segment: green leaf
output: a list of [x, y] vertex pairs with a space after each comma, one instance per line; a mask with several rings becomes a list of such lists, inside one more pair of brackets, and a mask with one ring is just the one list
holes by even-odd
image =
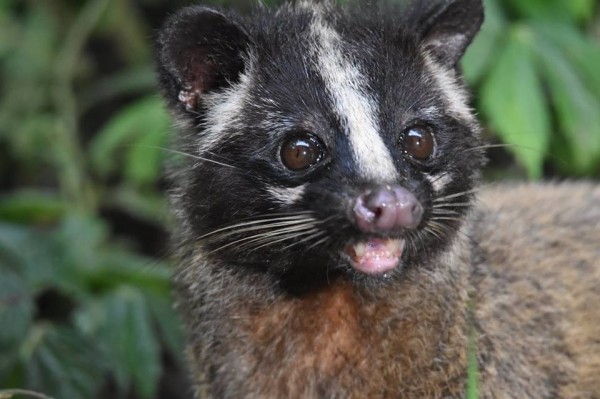
[[[10, 240], [10, 244], [23, 261], [22, 272], [30, 286], [37, 292], [49, 289], [55, 289], [66, 296], [75, 300], [85, 298], [90, 295], [85, 274], [97, 267], [97, 243], [102, 239], [104, 232], [98, 232], [98, 226], [90, 222], [77, 221], [77, 216], [71, 215], [59, 225], [48, 232], [41, 232], [31, 228], [21, 227], [23, 237], [18, 240]], [[8, 225], [0, 226], [0, 242], [4, 231], [8, 230]], [[16, 230], [13, 226], [10, 230]]]
[[183, 347], [184, 338], [181, 321], [176, 313], [173, 305], [174, 301], [170, 295], [165, 297], [153, 296], [148, 296], [148, 301], [153, 317], [156, 321], [160, 336], [165, 345], [169, 350], [172, 356], [180, 361], [183, 353]]
[[493, 63], [497, 50], [497, 45], [501, 38], [502, 34], [506, 27], [506, 22], [503, 13], [496, 0], [485, 0], [486, 17], [481, 30], [473, 42], [469, 47], [462, 61], [462, 68], [465, 78], [469, 84], [474, 85], [479, 81]]
[[[4, 120], [10, 127], [11, 123], [8, 118], [18, 115], [18, 119], [23, 118], [22, 121], [16, 121], [11, 128], [6, 130], [4, 134], [7, 139], [13, 153], [23, 165], [23, 169], [27, 170], [39, 165], [47, 163], [52, 159], [51, 147], [52, 137], [57, 128], [55, 116], [48, 113], [39, 112], [35, 113], [31, 110], [14, 109], [18, 104], [20, 95], [17, 95], [13, 104], [6, 107], [0, 116], [0, 120]], [[24, 87], [23, 90], [26, 94], [30, 87]], [[28, 104], [33, 108], [34, 104]], [[1, 129], [0, 136], [3, 136]]]
[[592, 39], [587, 37], [573, 25], [546, 21], [539, 21], [532, 25], [538, 39], [545, 46], [555, 47], [549, 51], [556, 53], [558, 49], [560, 52], [559, 56], [567, 60], [577, 69], [577, 73], [584, 82], [586, 87], [594, 93], [597, 98], [600, 98], [600, 53], [600, 43]]
[[571, 22], [586, 22], [591, 20], [594, 16], [595, 5], [595, 0], [529, 0], [525, 1], [521, 0], [507, 0], [506, 3], [511, 10], [522, 17], [544, 20], [555, 20]]
[[593, 19], [597, 5], [596, 0], [571, 0], [567, 1], [561, 1], [561, 5], [566, 9], [568, 14], [572, 15], [574, 19], [581, 21], [587, 22]]
[[26, 282], [21, 276], [2, 267], [3, 256], [0, 248], [0, 351], [0, 386], [6, 381], [18, 360], [18, 350], [32, 323], [35, 309], [33, 297]]
[[537, 53], [540, 60], [540, 65], [549, 88], [553, 104], [557, 112], [559, 125], [567, 141], [571, 151], [570, 168], [574, 172], [582, 174], [593, 173], [596, 165], [600, 159], [600, 99], [593, 94], [577, 73], [575, 69], [556, 47], [546, 41], [540, 41]]
[[549, 145], [550, 131], [550, 116], [545, 99], [545, 95], [535, 68], [535, 62], [532, 51], [532, 35], [524, 28], [518, 27], [513, 29], [505, 46], [499, 50], [497, 61], [483, 85], [482, 90], [481, 106], [501, 140], [505, 143], [515, 145], [508, 148], [526, 169], [530, 178], [539, 178], [542, 174], [543, 161]]
[[160, 175], [165, 155], [164, 149], [166, 136], [170, 125], [170, 121], [162, 111], [162, 104], [159, 112], [155, 114], [155, 122], [151, 128], [130, 148], [127, 164], [126, 175], [131, 181], [143, 184], [150, 184], [156, 181]]
[[50, 288], [56, 289], [70, 297], [75, 296], [83, 299], [89, 295], [87, 281], [88, 275], [93, 274], [98, 267], [99, 247], [105, 241], [106, 233], [104, 225], [96, 221], [84, 218], [80, 218], [75, 215], [69, 215], [60, 225], [48, 232], [44, 231], [38, 231], [34, 228], [7, 224], [0, 224], [0, 266], [9, 267], [19, 272], [27, 282], [28, 286], [36, 293]]
[[106, 363], [96, 345], [90, 340], [75, 330], [68, 328], [57, 328], [41, 323], [31, 330], [22, 352], [27, 388], [34, 391], [43, 392], [48, 395], [56, 398], [87, 399], [95, 397], [103, 381], [106, 370]]
[[15, 344], [21, 341], [30, 325], [33, 319], [34, 306], [32, 294], [26, 282], [22, 277], [16, 274], [0, 269], [2, 276], [0, 280], [0, 327], [0, 347], [5, 347], [11, 344]]
[[17, 0], [2, 0], [4, 1], [0, 2], [0, 15], [4, 14], [2, 13], [7, 13], [14, 5], [16, 1]]
[[138, 218], [144, 219], [150, 222], [164, 225], [168, 219], [168, 212], [164, 195], [159, 194], [152, 190], [140, 190], [130, 186], [122, 185], [108, 192], [103, 200], [104, 206], [113, 207], [125, 210], [128, 213]]
[[170, 125], [170, 121], [159, 98], [152, 96], [141, 100], [127, 107], [110, 121], [99, 133], [91, 145], [91, 157], [96, 170], [102, 175], [107, 176], [121, 170], [126, 170], [125, 174], [133, 183], [142, 184], [153, 182], [158, 175], [164, 158], [163, 151], [159, 147], [163, 146]]
[[58, 230], [55, 235], [56, 239], [62, 244], [69, 259], [68, 260], [75, 263], [81, 268], [96, 264], [98, 248], [107, 240], [109, 231], [104, 222], [100, 219], [91, 218], [80, 216], [76, 214], [69, 214], [62, 222]]
[[23, 274], [23, 270], [26, 266], [27, 259], [26, 254], [22, 250], [27, 243], [28, 237], [28, 233], [27, 229], [22, 227], [4, 223], [0, 223], [0, 272], [11, 272], [21, 275]]
[[103, 251], [99, 253], [98, 260], [99, 266], [93, 275], [91, 273], [89, 278], [93, 279], [95, 288], [105, 291], [113, 290], [124, 285], [128, 285], [160, 297], [168, 297], [171, 290], [170, 278], [171, 274], [167, 266], [156, 260], [144, 257], [113, 248], [109, 251]]
[[0, 220], [9, 221], [15, 223], [22, 223], [37, 224], [41, 223], [46, 224], [54, 223], [60, 219], [66, 212], [66, 204], [61, 199], [50, 193], [35, 191], [22, 191], [7, 195], [0, 195]]
[[0, 387], [13, 374], [18, 360], [19, 348], [32, 323], [35, 309], [34, 298], [35, 293], [25, 276], [25, 272], [29, 267], [30, 258], [29, 251], [22, 251], [29, 242], [29, 232], [24, 228], [0, 223], [0, 354]]
[[116, 98], [135, 94], [146, 93], [155, 91], [156, 85], [156, 75], [154, 69], [151, 65], [141, 65], [143, 66], [118, 71], [114, 74], [98, 81], [83, 94], [79, 107], [83, 113], [93, 106], [105, 101], [113, 100]]
[[121, 287], [98, 302], [91, 303], [76, 314], [76, 323], [80, 328], [92, 333], [103, 348], [110, 363], [110, 368], [121, 391], [126, 392], [132, 383], [136, 391], [142, 398], [152, 398], [156, 391], [160, 369], [159, 345], [154, 333], [151, 316], [144, 296], [137, 290], [131, 287]]
[[0, 12], [0, 61], [8, 54], [15, 49], [15, 42], [17, 41], [19, 30], [15, 19], [10, 14], [6, 12]]
[[59, 279], [58, 274], [52, 264], [55, 253], [50, 249], [53, 243], [51, 238], [38, 233], [34, 229], [21, 226], [2, 223], [0, 226], [0, 271], [7, 270], [16, 273], [24, 279], [27, 283], [28, 288], [32, 291], [31, 296], [46, 288]]

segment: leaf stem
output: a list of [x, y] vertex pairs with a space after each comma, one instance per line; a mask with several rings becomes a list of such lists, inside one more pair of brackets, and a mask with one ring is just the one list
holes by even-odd
[[41, 399], [54, 399], [50, 397], [41, 393], [36, 392], [22, 389], [9, 389], [7, 390], [0, 390], [0, 399], [10, 399], [17, 395], [27, 396], [29, 397]]
[[95, 208], [92, 186], [87, 178], [85, 156], [78, 135], [78, 123], [77, 100], [72, 86], [78, 64], [85, 44], [106, 10], [110, 0], [95, 0], [87, 2], [68, 31], [64, 44], [57, 57], [55, 67], [56, 84], [53, 91], [53, 97], [56, 109], [60, 117], [56, 132], [56, 160], [59, 171], [59, 177], [63, 194], [71, 202], [77, 207], [79, 211], [90, 212]]

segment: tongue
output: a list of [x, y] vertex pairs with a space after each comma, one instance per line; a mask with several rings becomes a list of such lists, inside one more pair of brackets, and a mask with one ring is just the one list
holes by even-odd
[[350, 257], [352, 266], [359, 271], [368, 274], [382, 274], [391, 270], [398, 266], [402, 252], [404, 244], [403, 240], [379, 239], [371, 239], [365, 242], [361, 242], [347, 247], [346, 252]]

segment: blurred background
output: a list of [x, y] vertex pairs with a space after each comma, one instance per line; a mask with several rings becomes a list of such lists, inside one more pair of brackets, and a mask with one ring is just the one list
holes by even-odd
[[[169, 218], [165, 202], [162, 166], [172, 128], [156, 90], [152, 61], [151, 41], [162, 20], [172, 11], [191, 2], [184, 0], [0, 0], [0, 389], [25, 388], [58, 399], [122, 398], [149, 399], [190, 397], [182, 366], [182, 335], [172, 307], [167, 227]], [[473, 102], [483, 122], [487, 139], [498, 146], [489, 151], [488, 180], [600, 178], [600, 12], [597, 0], [486, 0], [487, 19], [483, 30], [467, 54], [463, 66], [466, 78], [475, 93]], [[206, 2], [245, 8], [252, 4], [247, 0]]]

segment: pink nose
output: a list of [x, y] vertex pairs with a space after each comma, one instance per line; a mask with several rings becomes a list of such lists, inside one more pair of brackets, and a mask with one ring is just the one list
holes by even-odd
[[418, 226], [421, 220], [423, 212], [423, 207], [412, 193], [400, 186], [384, 186], [373, 190], [369, 190], [358, 196], [353, 209], [356, 223], [359, 229], [364, 232], [389, 232], [400, 229], [412, 229]]

